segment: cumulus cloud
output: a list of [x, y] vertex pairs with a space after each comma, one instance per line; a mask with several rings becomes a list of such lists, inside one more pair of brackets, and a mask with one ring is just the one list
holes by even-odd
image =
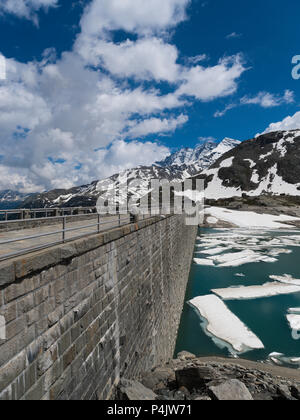
[[289, 130], [300, 129], [300, 111], [293, 115], [285, 118], [281, 121], [274, 123], [270, 124], [264, 133], [272, 132], [277, 131], [282, 131]]
[[[32, 190], [36, 185], [36, 190], [55, 188], [60, 186], [69, 187], [75, 184], [86, 183], [94, 179], [110, 175], [117, 169], [122, 169], [120, 161], [125, 167], [141, 164], [149, 164], [166, 155], [167, 148], [152, 142], [126, 142], [124, 138], [133, 138], [151, 133], [159, 133], [158, 124], [151, 123], [142, 130], [141, 120], [147, 121], [151, 115], [180, 107], [185, 103], [173, 94], [162, 95], [159, 91], [154, 89], [146, 90], [141, 87], [133, 89], [117, 84], [108, 76], [88, 68], [80, 57], [73, 53], [66, 53], [54, 63], [50, 62], [21, 64], [11, 59], [7, 61], [7, 79], [0, 84], [1, 166], [6, 168], [6, 176], [2, 177], [0, 183], [0, 189], [11, 187], [15, 184], [15, 188]], [[160, 127], [163, 133], [173, 130], [184, 123], [184, 117], [164, 118]], [[117, 153], [123, 154], [122, 159], [114, 161]], [[23, 186], [19, 185], [23, 179]]]
[[0, 5], [0, 13], [7, 13], [15, 15], [20, 18], [25, 18], [31, 20], [36, 24], [38, 23], [37, 13], [41, 8], [47, 11], [50, 7], [54, 7], [58, 5], [58, 0], [1, 0]]
[[100, 64], [113, 75], [125, 78], [132, 77], [138, 80], [151, 80], [175, 82], [178, 78], [180, 70], [179, 66], [176, 62], [178, 58], [178, 52], [176, 46], [164, 43], [162, 39], [154, 38], [146, 38], [140, 39], [135, 42], [128, 40], [122, 43], [118, 44], [95, 38], [87, 38], [80, 36], [77, 43], [77, 50], [88, 63], [96, 66]]
[[143, 122], [134, 123], [132, 128], [129, 130], [128, 135], [132, 137], [143, 137], [149, 134], [164, 133], [171, 133], [175, 131], [179, 127], [183, 126], [188, 120], [188, 116], [182, 114], [175, 118], [166, 118], [162, 119], [158, 118], [152, 118], [141, 121]]
[[150, 34], [164, 31], [170, 27], [175, 26], [186, 18], [186, 8], [190, 0], [119, 0], [93, 0], [90, 5], [86, 8], [81, 24], [82, 32], [83, 36], [96, 36], [105, 32], [121, 29], [128, 32], [142, 34]]
[[216, 66], [210, 67], [197, 66], [186, 70], [183, 75], [184, 83], [179, 88], [177, 92], [178, 95], [184, 95], [191, 96], [203, 101], [207, 101], [215, 99], [219, 97], [224, 97], [232, 94], [236, 92], [238, 85], [237, 81], [246, 69], [243, 64], [241, 55], [236, 55], [236, 56], [225, 58], [219, 61], [219, 62]]
[[[92, 180], [104, 178], [124, 169], [140, 165], [148, 165], [165, 158], [169, 153], [169, 149], [157, 142], [142, 141], [147, 135], [154, 134], [158, 137], [172, 133], [188, 121], [188, 116], [181, 111], [183, 107], [191, 104], [193, 100], [210, 101], [236, 92], [239, 78], [245, 69], [240, 55], [220, 60], [216, 66], [205, 66], [195, 65], [206, 57], [200, 55], [180, 65], [180, 52], [165, 36], [166, 31], [186, 18], [186, 8], [191, 0], [92, 0], [85, 9], [80, 25], [81, 31], [76, 40], [72, 51], [64, 52], [58, 59], [54, 50], [46, 50], [41, 61], [21, 63], [13, 59], [6, 60], [7, 79], [0, 82], [0, 137], [1, 145], [0, 168], [0, 189], [13, 188], [29, 192], [88, 183]], [[55, 0], [30, 0], [22, 2], [25, 8], [18, 12], [20, 17], [31, 18], [38, 9], [57, 4]], [[112, 34], [115, 29], [135, 33], [135, 39], [114, 43]], [[168, 82], [168, 93], [162, 94], [158, 82]]]

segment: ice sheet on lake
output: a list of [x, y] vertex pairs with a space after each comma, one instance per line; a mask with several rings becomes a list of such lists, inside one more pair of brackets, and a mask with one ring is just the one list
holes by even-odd
[[195, 264], [205, 266], [214, 266], [214, 265], [213, 261], [212, 261], [208, 259], [204, 259], [194, 258], [194, 260], [193, 260]]
[[300, 314], [288, 314], [287, 316], [287, 320], [289, 324], [291, 329], [294, 331], [300, 331]]
[[288, 311], [289, 314], [299, 314], [300, 316], [300, 308], [289, 308]]
[[270, 278], [271, 279], [281, 283], [293, 285], [300, 286], [300, 279], [295, 279], [290, 275], [286, 274], [282, 276], [273, 275], [269, 276]]
[[272, 263], [277, 261], [277, 259], [251, 250], [246, 250], [236, 253], [227, 253], [219, 256], [209, 257], [207, 258], [213, 260], [214, 264], [218, 267], [237, 267], [246, 264], [256, 262], [265, 262]]
[[300, 293], [300, 286], [286, 284], [275, 282], [271, 283], [267, 283], [263, 285], [247, 286], [233, 287], [222, 289], [213, 289], [212, 292], [224, 300], [247, 300], [261, 298], [270, 297], [287, 294]]
[[208, 250], [203, 250], [202, 253], [206, 255], [216, 255], [224, 252], [225, 248], [223, 247], [216, 247], [218, 248], [206, 249]]
[[[197, 238], [196, 249], [198, 253], [203, 254], [203, 258], [207, 258], [213, 261], [215, 267], [236, 267], [244, 264], [260, 262], [273, 263], [277, 261], [279, 257], [283, 254], [287, 255], [293, 253], [293, 247], [300, 247], [300, 235], [286, 235], [285, 232], [275, 234], [271, 231], [265, 231], [259, 232], [255, 230], [246, 230], [242, 229], [236, 230], [221, 229], [213, 233], [206, 234]], [[209, 262], [205, 265], [211, 265]]]
[[204, 326], [206, 333], [214, 338], [214, 341], [222, 347], [226, 347], [234, 354], [239, 354], [256, 349], [263, 349], [264, 345], [256, 335], [251, 331], [247, 327], [239, 318], [235, 316], [219, 298], [213, 295], [207, 295], [194, 298], [188, 303], [196, 308], [200, 315], [206, 322]]
[[299, 366], [300, 368], [300, 357], [286, 357], [284, 354], [276, 352], [272, 352], [268, 357], [269, 360], [275, 364], [280, 366], [285, 365]]

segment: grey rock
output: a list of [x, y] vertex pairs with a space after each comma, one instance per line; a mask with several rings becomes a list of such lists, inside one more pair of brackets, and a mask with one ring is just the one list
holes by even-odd
[[122, 379], [118, 385], [117, 394], [120, 400], [135, 400], [139, 401], [148, 400], [156, 400], [157, 396], [153, 391], [147, 388], [139, 382], [130, 380]]
[[196, 356], [195, 355], [191, 353], [186, 351], [183, 351], [177, 354], [177, 358], [181, 360], [192, 360], [196, 358]]
[[211, 381], [217, 378], [218, 376], [217, 372], [213, 368], [209, 367], [193, 367], [180, 370], [175, 371], [177, 384], [179, 388], [183, 386], [189, 390], [198, 389], [202, 388], [206, 383]]
[[277, 387], [277, 393], [280, 399], [285, 400], [295, 400], [295, 399], [291, 394], [291, 392], [288, 386], [286, 385], [281, 385]]
[[221, 384], [214, 386], [209, 386], [208, 390], [211, 397], [215, 400], [223, 400], [232, 401], [245, 400], [249, 401], [253, 400], [253, 398], [246, 386], [238, 380], [234, 379], [229, 379], [231, 380], [226, 381]]
[[155, 390], [162, 387], [161, 384], [167, 385], [170, 381], [175, 381], [175, 374], [173, 370], [169, 368], [158, 368], [151, 372], [150, 372], [144, 375], [141, 381], [141, 382], [144, 386], [153, 390]]
[[292, 397], [297, 398], [295, 399], [300, 400], [300, 386], [298, 385], [292, 385], [291, 388], [291, 393]]

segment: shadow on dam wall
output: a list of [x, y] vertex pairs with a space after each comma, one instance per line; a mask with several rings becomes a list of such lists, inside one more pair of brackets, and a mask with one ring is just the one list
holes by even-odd
[[172, 358], [175, 346], [198, 226], [186, 226], [184, 216], [177, 215], [163, 218], [159, 216], [88, 237], [11, 260], [0, 263], [0, 318], [2, 323], [0, 339], [0, 400], [12, 400], [107, 399], [111, 397], [120, 377], [134, 378], [143, 372]]

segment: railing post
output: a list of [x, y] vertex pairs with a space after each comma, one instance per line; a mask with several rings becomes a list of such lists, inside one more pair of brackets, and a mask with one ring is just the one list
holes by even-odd
[[100, 233], [100, 215], [98, 212], [98, 225], [97, 223], [98, 229], [98, 233]]
[[119, 223], [119, 228], [121, 225], [121, 214], [119, 213], [118, 217]]
[[64, 216], [62, 220], [63, 220], [63, 225], [62, 238], [62, 242], [65, 243], [65, 239], [66, 239], [65, 235], [66, 231], [65, 233], [66, 227], [66, 217]]

